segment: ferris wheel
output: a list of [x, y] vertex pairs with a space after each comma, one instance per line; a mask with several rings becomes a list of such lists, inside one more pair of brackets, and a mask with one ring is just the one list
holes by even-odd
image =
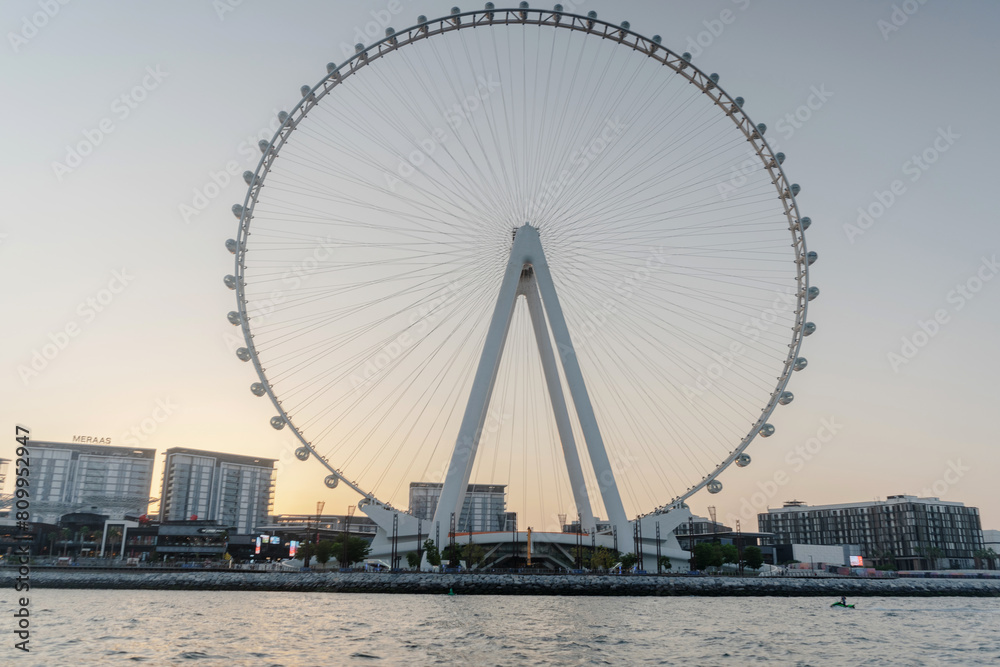
[[793, 400], [788, 379], [807, 365], [799, 347], [816, 326], [807, 321], [807, 304], [820, 293], [809, 285], [808, 217], [799, 216], [798, 190], [743, 103], [683, 55], [620, 25], [554, 8], [532, 9], [523, 1], [518, 8], [459, 11], [394, 32], [328, 68], [320, 82], [305, 86], [271, 141], [261, 141], [257, 170], [245, 173], [247, 197], [233, 208], [240, 230], [226, 245], [235, 256], [235, 272], [224, 279], [238, 301], [228, 320], [242, 329], [246, 343], [236, 354], [257, 371], [249, 391], [274, 403], [273, 428], [290, 430], [300, 442], [299, 459], [316, 458], [326, 469], [326, 486], [347, 485], [363, 496], [363, 504], [404, 507], [410, 482], [443, 482], [438, 515], [459, 510], [469, 483], [504, 484], [509, 505], [538, 523], [574, 509], [585, 527], [596, 528], [600, 514], [619, 526], [630, 517], [668, 512], [702, 489], [719, 494], [726, 468], [748, 466], [750, 441], [773, 434], [772, 412]]

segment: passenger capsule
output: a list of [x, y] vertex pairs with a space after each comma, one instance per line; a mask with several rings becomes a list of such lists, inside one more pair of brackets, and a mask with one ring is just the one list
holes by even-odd
[[251, 393], [258, 397], [262, 397], [266, 394], [266, 390], [265, 386], [261, 383], [257, 382], [258, 383], [253, 383], [250, 387]]
[[811, 301], [818, 297], [820, 293], [820, 291], [818, 287], [813, 286], [808, 289], [807, 293], [807, 297], [809, 301]]
[[417, 19], [418, 25], [422, 25], [426, 24], [428, 19], [425, 15], [419, 15]]
[[335, 63], [331, 62], [330, 62], [326, 64], [326, 69], [328, 73], [329, 74], [333, 74], [338, 68], [338, 67]]
[[270, 147], [270, 142], [262, 138], [258, 143], [259, 150], [263, 153], [267, 153]]
[[688, 52], [684, 52], [681, 56], [683, 60], [687, 61], [685, 62], [690, 62], [692, 58], [691, 54]]
[[793, 370], [800, 371], [806, 368], [808, 364], [808, 360], [803, 357], [799, 357], [794, 360], [793, 366]]
[[791, 403], [794, 399], [794, 395], [790, 391], [785, 391], [780, 394], [778, 399], [778, 403], [782, 405], [787, 405]]
[[748, 454], [742, 453], [735, 459], [736, 465], [741, 468], [748, 466], [751, 462], [751, 458]]
[[248, 170], [243, 172], [243, 179], [248, 186], [252, 185], [254, 178], [254, 173]]
[[767, 128], [766, 124], [762, 123], [761, 123], [756, 126], [756, 129], [759, 135], [763, 136], [766, 132]]
[[[554, 5], [553, 11], [558, 12], [563, 12], [564, 10], [563, 5], [561, 4], [558, 4]], [[487, 3], [489, 10], [493, 8], [488, 6], [494, 4], [492, 3]]]
[[235, 311], [230, 311], [227, 315], [228, 321], [235, 326], [240, 324], [241, 322], [239, 313]]
[[816, 262], [818, 258], [818, 253], [814, 251], [809, 251], [807, 254], [807, 264], [810, 266]]
[[305, 447], [300, 447], [295, 450], [295, 454], [296, 458], [302, 461], [308, 460], [310, 453], [309, 449]]
[[238, 219], [242, 218], [244, 209], [242, 205], [238, 204], [234, 204], [231, 209], [234, 216]]
[[782, 152], [778, 152], [775, 156], [776, 161], [780, 166], [785, 160], [786, 155]]
[[355, 53], [358, 54], [362, 53], [365, 49], [365, 47], [363, 43], [356, 43], [355, 46]]
[[224, 278], [224, 284], [230, 289], [235, 291], [237, 284], [236, 278], [232, 275], [226, 275]]
[[733, 100], [737, 107], [742, 108], [745, 102], [744, 98], [740, 97], [737, 97]]
[[717, 494], [722, 490], [723, 486], [721, 482], [714, 479], [707, 483], [706, 488], [710, 494]]
[[768, 423], [764, 423], [759, 430], [760, 435], [765, 438], [769, 437], [774, 434], [775, 428], [772, 424]]
[[339, 483], [339, 477], [333, 474], [331, 474], [325, 477], [324, 482], [327, 487], [331, 489], [335, 489]]
[[816, 330], [816, 325], [811, 322], [807, 322], [803, 327], [803, 332], [802, 330], [804, 336], [809, 336], [813, 334]]
[[791, 194], [794, 196], [797, 196], [801, 190], [799, 184], [795, 183], [793, 183], [790, 187]]
[[627, 21], [623, 21], [620, 25], [621, 29], [626, 31], [630, 29], [630, 23]]
[[662, 39], [660, 35], [653, 35], [652, 40], [655, 44], [660, 45], [662, 41]]
[[811, 225], [811, 217], [802, 217], [799, 221], [799, 227], [801, 231], [807, 230]]
[[[490, 11], [494, 10], [495, 6], [493, 2], [487, 2], [485, 5], [485, 10]], [[556, 11], [561, 11], [560, 5], [556, 5]]]
[[240, 361], [246, 362], [251, 359], [251, 355], [248, 349], [244, 347], [237, 348], [236, 355]]
[[235, 254], [237, 250], [238, 246], [237, 242], [233, 239], [227, 239], [225, 243], [226, 248], [231, 254]]
[[279, 416], [275, 416], [270, 419], [270, 425], [276, 430], [280, 430], [284, 428], [285, 424], [285, 420]]
[[289, 116], [289, 114], [285, 111], [280, 111], [277, 116], [279, 122], [284, 123], [286, 122]]
[[529, 4], [527, 1], [523, 1], [519, 3], [519, 9], [527, 9], [529, 8]]

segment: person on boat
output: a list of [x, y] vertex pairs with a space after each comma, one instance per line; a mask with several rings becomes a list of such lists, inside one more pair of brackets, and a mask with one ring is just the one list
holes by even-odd
[[847, 606], [846, 597], [847, 596], [842, 596], [840, 602], [843, 606]]

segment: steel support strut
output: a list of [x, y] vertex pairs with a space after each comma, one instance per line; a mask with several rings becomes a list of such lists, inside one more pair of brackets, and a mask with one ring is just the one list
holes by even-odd
[[466, 408], [435, 514], [435, 522], [454, 513], [460, 515], [495, 383], [517, 297], [522, 293], [526, 298], [532, 321], [578, 512], [589, 531], [597, 528], [591, 507], [560, 381], [546, 321], [550, 326], [559, 351], [559, 356], [609, 520], [622, 531], [628, 523], [603, 442], [541, 244], [537, 229], [527, 224], [517, 230]]

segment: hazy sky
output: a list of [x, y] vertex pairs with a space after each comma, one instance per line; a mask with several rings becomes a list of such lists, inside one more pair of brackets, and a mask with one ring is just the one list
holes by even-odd
[[[239, 173], [257, 164], [256, 140], [272, 133], [275, 113], [297, 103], [301, 84], [313, 85], [368, 30], [409, 26], [419, 14], [446, 15], [452, 4], [433, 0], [286, 3], [230, 0], [115, 3], [9, 0], [0, 5], [0, 79], [6, 135], [0, 165], [6, 209], [0, 219], [0, 270], [5, 318], [0, 402], [10, 433], [0, 455], [12, 455], [14, 424], [27, 425], [37, 439], [67, 441], [75, 434], [112, 438], [113, 444], [211, 449], [279, 458], [276, 511], [313, 512], [318, 499], [337, 514], [357, 499], [349, 490], [325, 490], [321, 466], [292, 460], [291, 437], [266, 425], [274, 410], [247, 392], [253, 373], [234, 358], [226, 338], [234, 332], [224, 317], [235, 301], [221, 280], [233, 267], [223, 243], [237, 231], [230, 207], [244, 197], [242, 178], [222, 176], [231, 161]], [[641, 2], [588, 0], [575, 5], [647, 35], [660, 34], [666, 47], [692, 53], [699, 68], [720, 73], [723, 89], [746, 97], [749, 116], [769, 126], [768, 140], [788, 155], [785, 170], [803, 188], [798, 205], [814, 221], [807, 242], [820, 255], [811, 279], [823, 292], [809, 310], [819, 329], [802, 347], [810, 367], [792, 378], [796, 401], [776, 415], [777, 435], [751, 444], [753, 466], [724, 473], [724, 493], [692, 497], [691, 510], [704, 515], [713, 503], [723, 519], [751, 516], [795, 497], [813, 504], [869, 500], [897, 494], [935, 495], [981, 507], [984, 528], [1000, 528], [1000, 499], [994, 490], [1000, 457], [992, 411], [1000, 402], [996, 337], [1000, 320], [999, 235], [996, 203], [998, 79], [1000, 7], [991, 1]]]

